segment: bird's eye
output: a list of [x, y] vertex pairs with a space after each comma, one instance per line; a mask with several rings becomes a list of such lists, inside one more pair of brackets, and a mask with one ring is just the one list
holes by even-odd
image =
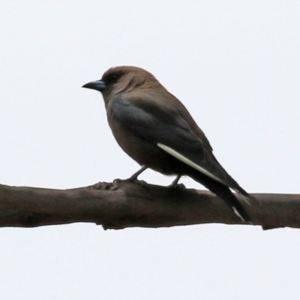
[[116, 73], [112, 73], [105, 75], [103, 79], [107, 85], [114, 84], [119, 80], [122, 75], [120, 72], [114, 72]]
[[109, 84], [113, 84], [117, 82], [119, 78], [119, 75], [117, 74], [111, 74], [107, 79], [107, 83]]

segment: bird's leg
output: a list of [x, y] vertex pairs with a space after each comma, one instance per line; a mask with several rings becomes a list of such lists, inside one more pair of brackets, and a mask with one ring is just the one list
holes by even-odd
[[179, 181], [182, 175], [177, 175], [177, 176], [171, 184], [172, 185], [167, 186], [170, 188], [176, 188], [180, 189], [185, 190], [185, 188], [184, 184], [178, 184]]
[[178, 183], [179, 179], [180, 181], [181, 175], [177, 175], [177, 176], [171, 184], [170, 187], [176, 187]]
[[138, 181], [141, 184], [145, 184], [147, 183], [143, 181], [139, 181], [138, 178], [139, 175], [149, 167], [143, 166], [142, 167], [142, 168], [136, 172], [130, 177], [126, 179], [116, 179], [115, 178], [114, 183], [123, 182], [134, 182]]
[[128, 181], [134, 181], [138, 180], [138, 176], [148, 168], [149, 167], [143, 166], [142, 167], [142, 168], [136, 172], [130, 177], [127, 179], [125, 180]]

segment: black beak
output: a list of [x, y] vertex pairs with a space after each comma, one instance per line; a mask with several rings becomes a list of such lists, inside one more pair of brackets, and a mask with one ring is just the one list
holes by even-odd
[[81, 87], [86, 88], [97, 90], [101, 92], [105, 90], [106, 86], [104, 82], [101, 80], [96, 80], [98, 81], [93, 81], [86, 84]]

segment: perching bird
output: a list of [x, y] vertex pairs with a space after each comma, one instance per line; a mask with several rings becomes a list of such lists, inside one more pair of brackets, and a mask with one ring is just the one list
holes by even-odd
[[129, 66], [121, 66], [112, 68], [105, 72], [100, 80], [87, 83], [83, 87], [100, 91], [103, 96], [107, 113], [108, 122], [115, 138], [123, 150], [132, 158], [142, 166], [140, 170], [131, 176], [130, 179], [136, 179], [145, 169], [149, 168], [167, 175], [178, 175], [172, 185], [176, 185], [181, 176], [186, 175], [200, 183], [226, 202], [233, 210], [238, 217], [245, 222], [251, 222], [250, 216], [230, 189], [232, 189], [248, 198], [251, 196], [226, 172], [216, 159], [212, 152], [212, 148], [208, 140], [183, 104], [174, 96], [165, 89], [153, 75], [141, 68]]

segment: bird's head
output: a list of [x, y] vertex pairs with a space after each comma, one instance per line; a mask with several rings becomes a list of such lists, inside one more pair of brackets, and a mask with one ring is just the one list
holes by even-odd
[[152, 86], [155, 82], [159, 84], [152, 74], [143, 69], [137, 67], [129, 66], [120, 66], [111, 68], [105, 72], [100, 80], [93, 81], [83, 85], [83, 87], [100, 91], [104, 98], [106, 105], [111, 98], [120, 93], [126, 93], [140, 87], [147, 88], [148, 84]]

